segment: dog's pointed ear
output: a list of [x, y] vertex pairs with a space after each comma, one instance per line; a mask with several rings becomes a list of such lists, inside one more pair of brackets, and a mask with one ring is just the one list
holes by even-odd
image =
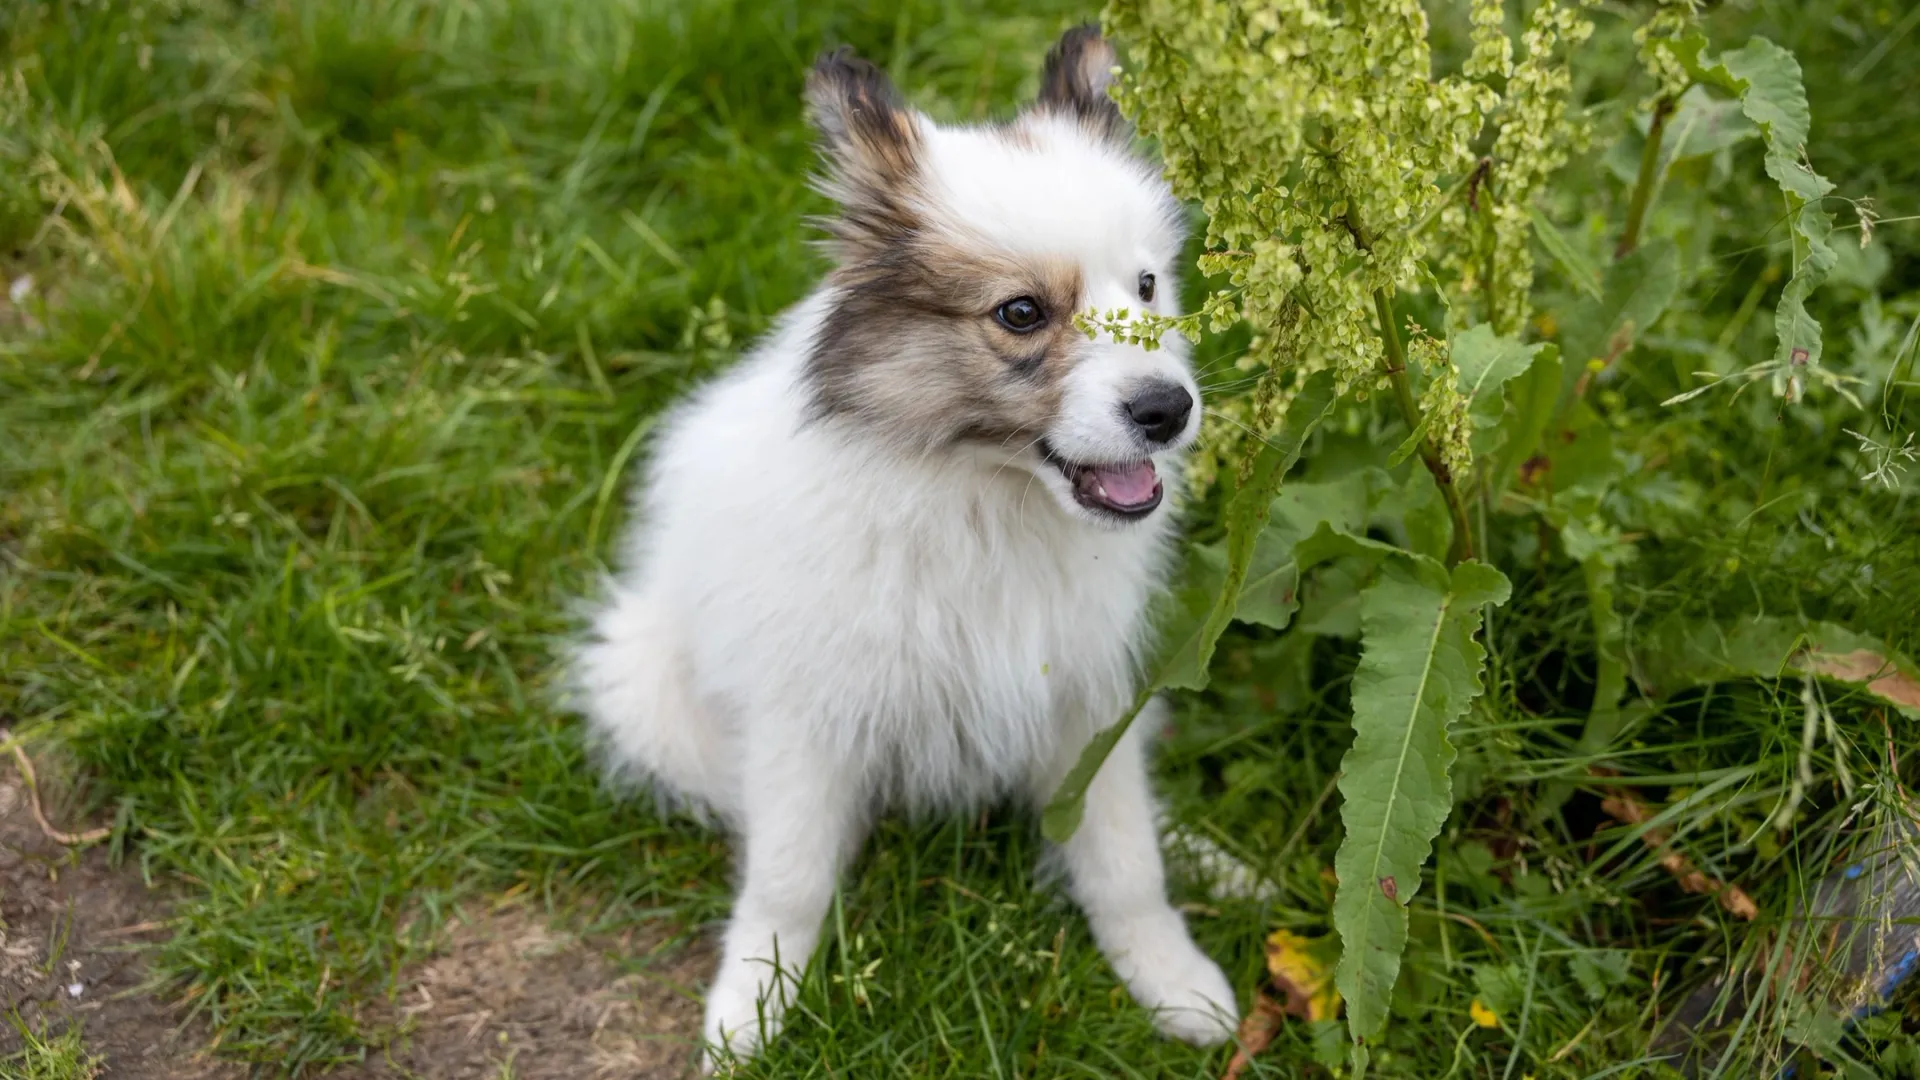
[[1112, 46], [1103, 38], [1097, 26], [1085, 24], [1067, 30], [1047, 55], [1036, 105], [1039, 109], [1071, 116], [1100, 137], [1125, 142], [1130, 136], [1129, 126], [1108, 92], [1117, 58]]
[[922, 140], [920, 119], [906, 104], [885, 73], [844, 46], [821, 55], [806, 79], [806, 99], [809, 119], [819, 135], [825, 171], [816, 186], [841, 207], [839, 217], [826, 223], [833, 236], [845, 246], [896, 240], [912, 232], [917, 223], [912, 196], [917, 181]]

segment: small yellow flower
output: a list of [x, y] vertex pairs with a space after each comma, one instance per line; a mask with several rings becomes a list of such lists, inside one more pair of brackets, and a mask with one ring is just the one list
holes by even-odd
[[1474, 1023], [1480, 1027], [1490, 1029], [1500, 1027], [1499, 1015], [1477, 998], [1471, 1002], [1469, 1012]]

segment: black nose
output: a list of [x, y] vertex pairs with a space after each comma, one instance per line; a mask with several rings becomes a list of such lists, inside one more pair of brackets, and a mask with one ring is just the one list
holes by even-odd
[[1183, 387], [1175, 383], [1164, 381], [1153, 381], [1142, 386], [1126, 404], [1126, 414], [1137, 425], [1149, 441], [1156, 443], [1168, 443], [1178, 437], [1185, 428], [1193, 406], [1193, 396]]

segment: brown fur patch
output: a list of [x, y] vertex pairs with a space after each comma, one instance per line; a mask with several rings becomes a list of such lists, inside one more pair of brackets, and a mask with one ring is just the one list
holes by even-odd
[[[961, 441], [987, 441], [1014, 447], [1038, 437], [1059, 410], [1063, 381], [1077, 360], [1085, 339], [1071, 322], [1083, 299], [1079, 267], [1067, 260], [991, 255], [924, 235], [877, 258], [841, 268], [832, 279], [840, 298], [824, 321], [809, 358], [808, 369], [819, 415], [850, 417], [906, 446], [927, 450]], [[1000, 304], [1021, 297], [1032, 297], [1045, 312], [1046, 324], [1024, 335], [1005, 329], [994, 316]]]
[[1127, 123], [1108, 92], [1117, 58], [1113, 49], [1094, 25], [1082, 25], [1067, 31], [1048, 53], [1036, 104], [1039, 108], [1072, 116], [1086, 128], [1100, 137], [1124, 143], [1130, 138]]

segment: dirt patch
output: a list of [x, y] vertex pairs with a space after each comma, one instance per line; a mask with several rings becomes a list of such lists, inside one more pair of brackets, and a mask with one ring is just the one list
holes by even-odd
[[[526, 905], [509, 903], [454, 916], [434, 957], [404, 973], [394, 999], [368, 1001], [362, 1014], [369, 1030], [394, 1032], [386, 1048], [370, 1050], [365, 1064], [334, 1069], [328, 1077], [374, 1080], [556, 1080], [680, 1080], [693, 1075], [700, 1015], [696, 992], [710, 973], [711, 949], [676, 936], [663, 924], [610, 935], [559, 930]], [[240, 1080], [245, 1067], [205, 1055], [208, 1034], [153, 992], [141, 947], [164, 933], [167, 904], [163, 892], [147, 888], [134, 869], [111, 867], [103, 846], [71, 849], [49, 838], [34, 817], [28, 792], [9, 754], [0, 751], [0, 1059], [21, 1049], [21, 1037], [7, 1018], [16, 1014], [33, 1032], [52, 1037], [78, 1025], [86, 1050], [101, 1060], [108, 1080]], [[44, 809], [56, 826], [79, 827], [51, 794]]]
[[[75, 852], [49, 839], [34, 820], [26, 791], [9, 753], [0, 762], [0, 1058], [20, 1050], [20, 1035], [6, 1019], [14, 1014], [33, 1031], [53, 1036], [78, 1025], [88, 1051], [104, 1060], [106, 1077], [163, 1080], [218, 1080], [245, 1075], [238, 1067], [200, 1056], [206, 1037], [189, 1026], [183, 1033], [181, 1015], [150, 992], [140, 944], [160, 930], [166, 907], [163, 895], [146, 887], [136, 872], [109, 866], [105, 850], [98, 846]], [[68, 820], [54, 804], [46, 808], [56, 823]]]
[[701, 1009], [693, 993], [710, 972], [711, 952], [703, 945], [672, 941], [661, 932], [634, 931], [620, 937], [581, 936], [553, 928], [543, 917], [518, 907], [455, 917], [436, 956], [413, 971], [392, 1004], [390, 1021], [403, 1031], [366, 1073], [375, 1078], [566, 1080], [619, 1077], [623, 1080], [675, 1080], [692, 1075]]

